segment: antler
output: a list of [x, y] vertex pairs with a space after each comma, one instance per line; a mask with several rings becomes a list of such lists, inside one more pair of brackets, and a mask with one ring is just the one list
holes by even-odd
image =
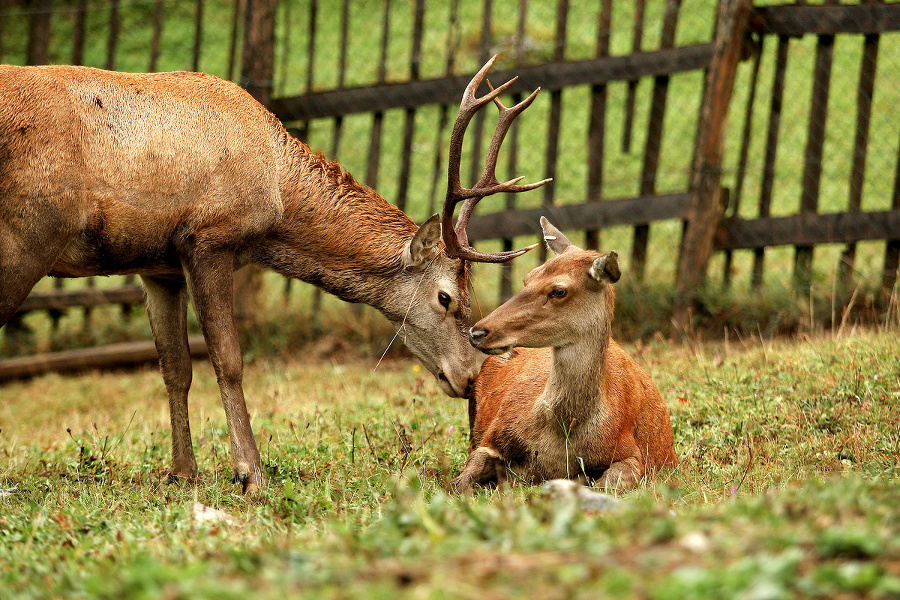
[[[550, 179], [523, 185], [517, 184], [525, 177], [518, 177], [502, 183], [496, 179], [495, 170], [500, 147], [510, 126], [517, 116], [533, 102], [541, 88], [536, 89], [529, 97], [514, 106], [506, 108], [497, 97], [515, 81], [517, 77], [494, 89], [488, 81], [489, 93], [477, 98], [475, 92], [496, 59], [495, 54], [472, 79], [465, 90], [450, 140], [447, 195], [442, 216], [442, 232], [446, 255], [476, 262], [503, 263], [521, 255], [539, 244], [535, 244], [519, 250], [494, 253], [488, 253], [477, 251], [469, 245], [466, 229], [469, 219], [477, 203], [484, 197], [501, 192], [520, 192], [534, 189], [547, 183]], [[461, 153], [465, 131], [471, 119], [478, 110], [492, 100], [498, 107], [500, 112], [499, 120], [491, 140], [483, 173], [473, 188], [463, 188], [460, 182]], [[453, 225], [453, 216], [456, 205], [464, 199], [456, 225]]]

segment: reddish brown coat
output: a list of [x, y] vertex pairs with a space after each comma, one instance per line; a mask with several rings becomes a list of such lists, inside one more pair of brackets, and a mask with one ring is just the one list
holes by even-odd
[[530, 483], [561, 477], [570, 478], [582, 475], [597, 479], [600, 485], [625, 489], [634, 487], [647, 472], [678, 463], [673, 449], [673, 433], [668, 410], [651, 378], [609, 337], [614, 305], [613, 285], [620, 275], [616, 253], [604, 255], [575, 248], [558, 230], [542, 220], [551, 249], [561, 254], [529, 273], [523, 290], [470, 329], [470, 338], [475, 346], [489, 353], [471, 392], [476, 404], [469, 457], [461, 475], [451, 485], [458, 492], [496, 478], [503, 479], [508, 469], [517, 479]]

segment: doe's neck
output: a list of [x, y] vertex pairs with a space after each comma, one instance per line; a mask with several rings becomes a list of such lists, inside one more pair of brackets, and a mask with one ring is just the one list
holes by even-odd
[[610, 338], [609, 322], [595, 324], [585, 330], [570, 344], [552, 348], [552, 369], [541, 400], [553, 413], [556, 419], [568, 428], [575, 424], [587, 422], [602, 402], [605, 357], [608, 350]]

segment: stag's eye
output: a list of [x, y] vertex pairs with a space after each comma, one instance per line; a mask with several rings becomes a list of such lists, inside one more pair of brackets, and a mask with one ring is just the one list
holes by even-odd
[[443, 292], [439, 292], [438, 296], [438, 300], [441, 305], [448, 311], [450, 306], [451, 301], [451, 297], [447, 293]]
[[548, 297], [558, 299], [565, 297], [567, 293], [567, 289], [560, 287], [554, 287], [550, 292]]

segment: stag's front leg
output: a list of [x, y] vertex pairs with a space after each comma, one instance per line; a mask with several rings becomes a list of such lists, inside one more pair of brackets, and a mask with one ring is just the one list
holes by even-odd
[[162, 376], [168, 393], [172, 436], [172, 462], [169, 473], [170, 478], [194, 479], [198, 471], [192, 445], [188, 413], [188, 395], [192, 380], [192, 367], [187, 335], [187, 293], [184, 279], [173, 280], [142, 277], [146, 298], [146, 307], [158, 354]]
[[217, 377], [227, 420], [234, 464], [233, 469], [233, 481], [242, 483], [244, 492], [251, 492], [264, 484], [260, 455], [254, 439], [242, 387], [243, 365], [233, 314], [233, 273], [234, 255], [227, 252], [204, 252], [195, 249], [184, 261], [190, 292]]

